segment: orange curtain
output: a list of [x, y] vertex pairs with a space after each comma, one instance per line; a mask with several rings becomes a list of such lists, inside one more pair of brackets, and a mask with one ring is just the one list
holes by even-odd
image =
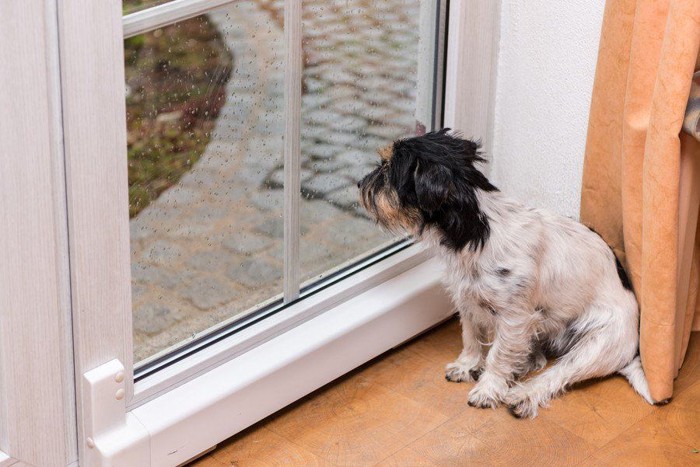
[[641, 309], [640, 348], [643, 365], [654, 400], [661, 401], [672, 397], [673, 382], [684, 356], [694, 316], [700, 316], [696, 302], [699, 256], [697, 229], [697, 198], [699, 178], [695, 160], [700, 160], [700, 145], [690, 137], [681, 138], [680, 132], [700, 45], [700, 0], [608, 0], [606, 4], [589, 122], [582, 189], [581, 220], [593, 228], [611, 245], [630, 275]]

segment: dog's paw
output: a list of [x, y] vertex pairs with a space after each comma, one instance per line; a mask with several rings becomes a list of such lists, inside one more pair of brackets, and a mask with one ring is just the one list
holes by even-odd
[[514, 386], [504, 398], [504, 402], [508, 407], [510, 413], [517, 418], [535, 418], [538, 414], [539, 402], [528, 394], [525, 388], [521, 386]]
[[458, 360], [448, 364], [445, 370], [445, 380], [452, 382], [474, 382], [478, 380], [483, 369], [478, 366], [472, 367]]
[[508, 410], [514, 417], [519, 418], [533, 418], [537, 417], [539, 405], [531, 399], [527, 398], [522, 400], [515, 402], [508, 403]]
[[485, 377], [480, 379], [474, 388], [469, 392], [468, 405], [473, 407], [486, 408], [496, 408], [500, 403], [507, 392], [508, 386], [506, 382], [493, 377]]

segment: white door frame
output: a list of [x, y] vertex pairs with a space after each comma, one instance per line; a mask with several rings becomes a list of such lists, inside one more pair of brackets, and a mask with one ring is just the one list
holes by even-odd
[[465, 137], [480, 139], [483, 147], [487, 150], [487, 158], [493, 157], [489, 153], [492, 147], [498, 45], [500, 37], [500, 2], [491, 0], [450, 0], [449, 32], [445, 86], [445, 94], [444, 117], [445, 125], [461, 132]]
[[120, 361], [124, 369], [124, 400], [129, 401], [133, 392], [132, 373], [132, 332], [130, 266], [130, 235], [128, 227], [128, 189], [127, 170], [122, 23], [121, 19], [122, 7], [120, 0], [72, 0], [58, 2], [58, 15], [66, 179], [75, 365], [78, 445], [80, 458], [85, 460], [87, 442], [86, 421], [95, 408], [88, 406], [88, 394], [84, 393], [83, 375], [114, 359]]
[[56, 12], [57, 0], [11, 0], [0, 2], [0, 140], [0, 335], [0, 467], [19, 462], [25, 465], [66, 465], [76, 463], [78, 458], [76, 432], [68, 250], [62, 135], [58, 40]]

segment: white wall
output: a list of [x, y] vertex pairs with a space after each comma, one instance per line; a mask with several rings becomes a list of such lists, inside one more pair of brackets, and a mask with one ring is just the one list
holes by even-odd
[[499, 49], [492, 146], [486, 149], [490, 152], [491, 165], [490, 170], [492, 182], [505, 193], [531, 206], [544, 207], [565, 215], [578, 217], [582, 167], [589, 110], [604, 4], [602, 0], [574, 0], [562, 1], [540, 0], [502, 0], [501, 5], [501, 33]]

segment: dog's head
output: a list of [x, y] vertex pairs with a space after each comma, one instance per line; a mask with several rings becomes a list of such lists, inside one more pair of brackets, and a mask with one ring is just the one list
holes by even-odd
[[476, 194], [477, 190], [490, 191], [496, 190], [473, 164], [485, 161], [479, 154], [477, 143], [449, 134], [449, 128], [419, 136], [395, 141], [393, 145], [379, 151], [381, 160], [380, 165], [358, 183], [362, 205], [381, 225], [392, 231], [404, 229], [419, 236], [426, 227], [436, 227], [442, 235], [442, 243], [449, 248], [460, 250], [468, 244], [473, 250], [482, 246], [488, 236], [488, 220], [480, 210]]

